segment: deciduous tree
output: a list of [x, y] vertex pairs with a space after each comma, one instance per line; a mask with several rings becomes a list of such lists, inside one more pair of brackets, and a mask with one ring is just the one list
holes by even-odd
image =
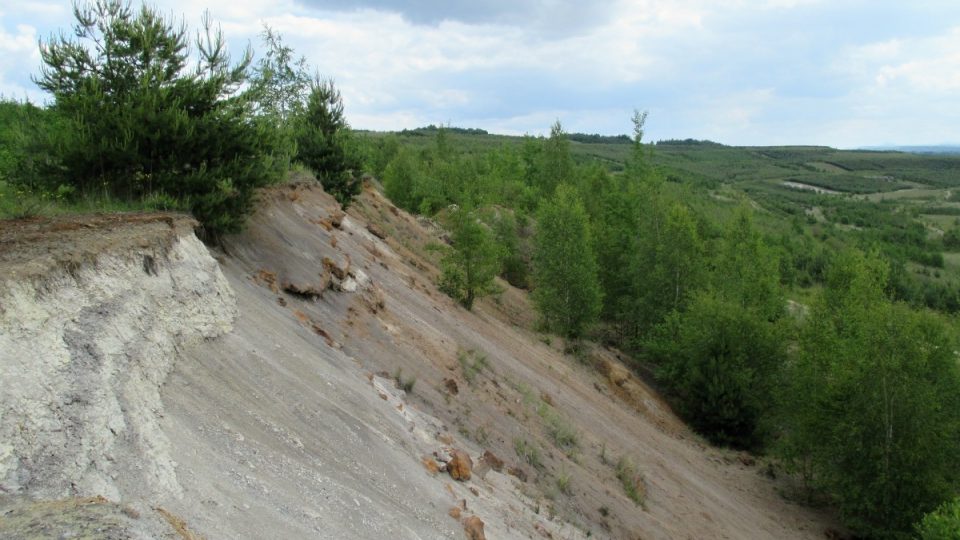
[[537, 232], [535, 240], [534, 265], [534, 299], [546, 329], [571, 337], [581, 337], [589, 326], [596, 321], [601, 307], [602, 294], [599, 285], [589, 222], [586, 212], [573, 186], [560, 185], [552, 198], [543, 203], [537, 215]]

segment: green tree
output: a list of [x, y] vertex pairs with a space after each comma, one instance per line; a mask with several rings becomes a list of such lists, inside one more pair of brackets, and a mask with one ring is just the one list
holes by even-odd
[[62, 35], [40, 44], [42, 64], [38, 85], [54, 97], [53, 111], [68, 125], [49, 141], [47, 151], [57, 158], [43, 174], [52, 187], [63, 183], [83, 194], [135, 199], [157, 194], [173, 198], [200, 219], [209, 235], [237, 230], [252, 207], [254, 190], [277, 178], [272, 162], [279, 141], [270, 125], [254, 116], [254, 92], [241, 89], [246, 81], [251, 58], [250, 49], [237, 64], [231, 64], [221, 32], [213, 30], [208, 17], [197, 41], [198, 60], [190, 62], [186, 26], [168, 21], [147, 5], [135, 12], [123, 1], [99, 0], [91, 5], [75, 6], [73, 38]]
[[570, 151], [568, 139], [559, 120], [552, 125], [549, 138], [543, 141], [541, 151], [539, 155], [540, 163], [538, 169], [537, 185], [544, 196], [551, 196], [558, 185], [573, 181], [574, 166]]
[[358, 176], [360, 164], [353, 146], [352, 136], [344, 115], [341, 93], [336, 89], [332, 80], [315, 77], [309, 85], [309, 92], [304, 110], [296, 119], [297, 159], [313, 171], [317, 176], [326, 191], [334, 196], [344, 207], [348, 206], [354, 197], [359, 194], [362, 188], [362, 181]]
[[951, 501], [943, 504], [934, 511], [927, 514], [917, 526], [917, 532], [921, 540], [954, 540], [960, 537], [960, 498], [956, 498]]
[[394, 204], [410, 212], [415, 212], [419, 209], [420, 201], [417, 195], [421, 184], [423, 174], [419, 160], [412, 150], [407, 147], [401, 147], [387, 165], [383, 174], [383, 181], [385, 193]]
[[463, 207], [454, 212], [452, 216], [453, 227], [452, 234], [453, 247], [441, 261], [442, 271], [440, 289], [459, 302], [467, 309], [471, 311], [475, 299], [498, 291], [494, 278], [500, 273], [503, 250], [496, 242], [491, 231], [468, 207]]
[[780, 263], [776, 251], [768, 246], [754, 225], [751, 211], [747, 208], [740, 208], [721, 239], [712, 274], [711, 286], [722, 293], [725, 298], [740, 305], [742, 309], [754, 309], [763, 320], [775, 321], [784, 314], [785, 305], [780, 276]]
[[[672, 311], [682, 311], [691, 293], [703, 284], [705, 273], [704, 245], [699, 236], [694, 218], [688, 209], [680, 203], [673, 203], [665, 210], [661, 205], [664, 201], [653, 202], [648, 200], [641, 203], [639, 222], [641, 227], [634, 240], [630, 263], [626, 270], [630, 273], [636, 291], [630, 317], [642, 332], [659, 324]], [[641, 189], [644, 194], [648, 189]]]
[[591, 223], [595, 234], [594, 247], [598, 264], [598, 276], [604, 300], [601, 316], [606, 321], [615, 324], [619, 339], [623, 339], [627, 326], [631, 325], [631, 307], [637, 296], [637, 281], [629, 270], [633, 256], [632, 252], [637, 232], [637, 202], [634, 196], [635, 192], [622, 176], [612, 177], [601, 168], [593, 172], [585, 189], [584, 198], [592, 202]]
[[626, 175], [630, 178], [637, 180], [643, 179], [649, 177], [652, 171], [651, 165], [652, 157], [648, 145], [644, 144], [643, 139], [645, 131], [645, 123], [648, 115], [647, 111], [643, 111], [635, 110], [631, 118], [633, 126], [633, 137], [630, 157], [628, 159], [626, 165]]
[[503, 249], [502, 270], [501, 276], [513, 286], [524, 289], [529, 287], [529, 249], [524, 249], [520, 236], [521, 223], [527, 219], [521, 216], [519, 221], [512, 211], [500, 209], [493, 218], [493, 228], [496, 242]]
[[297, 145], [294, 119], [303, 114], [310, 88], [311, 78], [305, 56], [296, 57], [293, 49], [284, 44], [281, 35], [265, 24], [261, 35], [261, 39], [266, 51], [253, 69], [253, 75], [250, 82], [251, 90], [255, 97], [255, 113], [273, 125], [281, 140], [280, 151], [276, 157], [275, 164], [280, 174], [286, 173], [297, 153]]
[[834, 497], [847, 524], [856, 532], [880, 538], [906, 538], [921, 516], [957, 493], [960, 458], [960, 375], [953, 332], [936, 315], [913, 311], [904, 305], [888, 302], [884, 292], [888, 271], [886, 263], [876, 255], [849, 252], [841, 254], [831, 265], [822, 299], [814, 306], [802, 329], [797, 357], [786, 365], [782, 412], [784, 457], [796, 466], [805, 466], [812, 483]]
[[570, 337], [580, 337], [597, 318], [601, 307], [602, 295], [598, 280], [589, 221], [585, 210], [573, 186], [560, 185], [553, 197], [543, 203], [537, 215], [537, 229], [534, 252], [534, 288], [533, 297], [545, 329]]
[[284, 43], [281, 35], [265, 24], [261, 36], [266, 51], [253, 70], [252, 84], [257, 94], [257, 103], [258, 113], [268, 115], [281, 124], [286, 124], [303, 111], [310, 92], [312, 80], [305, 56], [296, 57], [293, 49]]
[[652, 338], [647, 340], [647, 353], [658, 364], [657, 377], [668, 386], [681, 414], [700, 432], [715, 443], [745, 448], [759, 448], [765, 440], [764, 426], [772, 399], [776, 372], [786, 350], [782, 328], [760, 317], [756, 310], [745, 310], [736, 302], [730, 301], [711, 291], [702, 291], [695, 294], [683, 311], [674, 311], [654, 330]]

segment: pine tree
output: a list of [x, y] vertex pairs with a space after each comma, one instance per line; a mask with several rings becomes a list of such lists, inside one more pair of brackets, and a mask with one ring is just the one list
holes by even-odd
[[560, 185], [551, 199], [543, 203], [537, 215], [537, 233], [535, 239], [534, 264], [534, 288], [533, 297], [541, 316], [545, 329], [570, 337], [580, 337], [598, 317], [601, 307], [602, 295], [597, 276], [597, 264], [595, 260], [589, 223], [586, 212], [574, 189], [570, 186]]
[[348, 206], [350, 202], [362, 189], [362, 182], [358, 176], [360, 164], [353, 150], [351, 134], [344, 115], [342, 97], [332, 80], [315, 77], [311, 83], [309, 92], [303, 113], [296, 118], [297, 159], [313, 171], [317, 176], [326, 191], [334, 196], [343, 206]]
[[170, 197], [199, 217], [209, 237], [238, 229], [252, 206], [254, 189], [278, 178], [272, 163], [279, 141], [271, 126], [254, 115], [254, 92], [241, 89], [247, 80], [251, 56], [249, 48], [239, 62], [232, 65], [222, 35], [207, 18], [197, 42], [199, 57], [192, 68], [186, 26], [169, 21], [152, 8], [144, 6], [137, 12], [118, 0], [99, 0], [92, 5], [76, 6], [73, 39], [62, 35], [40, 44], [42, 67], [38, 85], [54, 96], [53, 110], [67, 125], [49, 145], [48, 151], [57, 157], [54, 166], [45, 172], [53, 179], [75, 188], [79, 194], [135, 199], [151, 196]]

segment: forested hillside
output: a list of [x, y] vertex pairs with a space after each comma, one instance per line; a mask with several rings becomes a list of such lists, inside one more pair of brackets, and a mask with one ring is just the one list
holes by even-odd
[[[645, 115], [637, 113], [633, 141], [573, 141], [557, 122], [548, 137], [507, 137], [433, 127], [396, 134], [364, 133], [367, 164], [390, 198], [408, 210], [462, 224], [468, 212], [473, 233], [468, 241], [455, 226], [450, 260], [500, 262], [502, 276], [516, 286], [530, 288], [545, 330], [576, 339], [598, 340], [630, 352], [640, 373], [653, 372], [682, 416], [711, 441], [777, 457], [784, 470], [804, 481], [806, 498], [835, 504], [852, 530], [871, 537], [909, 537], [922, 516], [957, 496], [960, 461], [960, 373], [956, 356], [957, 266], [959, 200], [952, 191], [960, 182], [960, 158], [885, 152], [842, 151], [820, 147], [728, 147], [706, 141], [665, 141], [651, 146], [642, 140]], [[480, 280], [467, 301], [492, 290]], [[454, 266], [464, 275], [476, 275], [467, 263]]]
[[633, 115], [633, 136], [568, 135], [557, 120], [547, 137], [504, 137], [478, 130], [429, 127], [396, 133], [352, 132], [334, 83], [314, 73], [269, 27], [263, 31], [264, 54], [255, 62], [252, 52], [232, 62], [221, 36], [208, 24], [192, 57], [187, 33], [148, 7], [138, 11], [112, 1], [79, 10], [75, 32], [41, 43], [43, 70], [38, 83], [52, 98], [45, 107], [6, 101], [0, 105], [0, 214], [16, 219], [61, 212], [151, 209], [192, 211], [210, 243], [242, 228], [260, 189], [282, 180], [291, 168], [309, 169], [342, 206], [349, 206], [366, 178], [402, 209], [434, 219], [449, 231], [449, 242], [432, 245], [442, 261], [437, 285], [469, 311], [480, 298], [501, 293], [496, 277], [530, 292], [543, 332], [564, 337], [573, 356], [592, 341], [624, 351], [638, 374], [652, 375], [687, 422], [712, 443], [768, 456], [777, 464], [772, 473], [792, 475], [804, 486], [790, 497], [835, 508], [853, 534], [879, 538], [944, 538], [957, 531], [960, 486], [960, 391], [956, 316], [960, 307], [960, 157], [808, 147], [730, 147], [708, 141], [662, 141], [654, 145], [644, 141], [645, 112]]

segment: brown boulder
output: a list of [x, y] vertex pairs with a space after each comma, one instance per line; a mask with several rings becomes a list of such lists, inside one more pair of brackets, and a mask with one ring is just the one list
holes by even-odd
[[472, 460], [467, 453], [459, 450], [452, 450], [452, 458], [447, 464], [447, 470], [452, 478], [459, 481], [465, 481], [470, 480], [473, 466]]
[[469, 540], [485, 540], [484, 527], [483, 521], [478, 516], [471, 516], [464, 519], [463, 524], [466, 535]]

